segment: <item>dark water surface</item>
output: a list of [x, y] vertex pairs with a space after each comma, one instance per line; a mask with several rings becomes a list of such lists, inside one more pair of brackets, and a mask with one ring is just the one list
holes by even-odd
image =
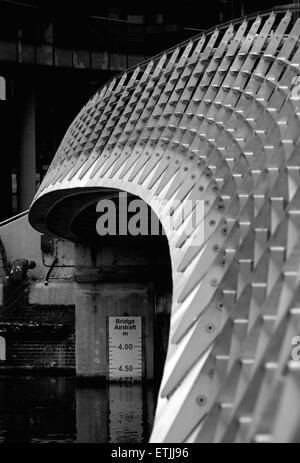
[[4, 376], [0, 375], [0, 443], [7, 442], [29, 442], [33, 443], [50, 442], [56, 443], [73, 442], [110, 442], [114, 443], [135, 442], [147, 442], [151, 432], [154, 413], [154, 394], [151, 386], [138, 384], [127, 385], [111, 384], [88, 387], [77, 387], [75, 378], [70, 376], [62, 377], [29, 376], [19, 377]]

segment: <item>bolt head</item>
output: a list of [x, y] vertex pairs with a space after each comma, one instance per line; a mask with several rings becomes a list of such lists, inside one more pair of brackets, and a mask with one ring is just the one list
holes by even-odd
[[210, 323], [205, 326], [205, 330], [209, 333], [213, 333], [215, 330], [215, 325], [211, 323]]
[[197, 396], [195, 400], [196, 400], [197, 405], [202, 406], [206, 405], [207, 401], [207, 399], [205, 395], [201, 395]]

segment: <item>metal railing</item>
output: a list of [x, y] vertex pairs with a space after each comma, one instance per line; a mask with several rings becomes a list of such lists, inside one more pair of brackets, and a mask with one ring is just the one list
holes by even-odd
[[25, 216], [26, 215], [28, 215], [29, 210], [28, 210], [21, 212], [16, 215], [4, 220], [5, 221], [0, 222], [0, 227], [7, 225]]
[[231, 25], [235, 26], [241, 24], [244, 20], [248, 21], [252, 21], [258, 16], [262, 18], [269, 16], [271, 12], [278, 13], [283, 15], [290, 10], [293, 13], [300, 13], [300, 5], [294, 4], [289, 4], [287, 5], [283, 5], [275, 6], [266, 10], [260, 11], [246, 15], [242, 18], [233, 19], [209, 28], [204, 30], [181, 42], [155, 55], [154, 55], [141, 63], [128, 68], [125, 72], [124, 70], [114, 76], [98, 89], [99, 93], [103, 87], [109, 87], [110, 83], [114, 80], [119, 80], [124, 74], [126, 72], [128, 75], [133, 73], [139, 67], [141, 71], [152, 61], [157, 61], [164, 55], [170, 56], [177, 48], [183, 48], [191, 42], [195, 42], [204, 35], [208, 37], [214, 33], [217, 30], [221, 32], [227, 29]]

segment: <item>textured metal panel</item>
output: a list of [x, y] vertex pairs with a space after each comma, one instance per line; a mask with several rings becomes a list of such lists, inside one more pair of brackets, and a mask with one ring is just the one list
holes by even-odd
[[[33, 202], [30, 212], [31, 223], [42, 232], [55, 232], [55, 222], [49, 225], [46, 214], [61, 201], [76, 192], [96, 192], [102, 188], [113, 188], [130, 192], [152, 205], [152, 200], [157, 199], [155, 211], [165, 228], [169, 243], [173, 275], [173, 301], [169, 347], [151, 441], [171, 442], [225, 442], [300, 441], [300, 401], [299, 362], [291, 360], [292, 338], [300, 334], [299, 282], [300, 181], [299, 175], [300, 55], [299, 41], [300, 21], [293, 21], [292, 12], [281, 10], [215, 29], [146, 62], [112, 80], [87, 103], [70, 127]], [[192, 246], [187, 225], [170, 227], [165, 212], [165, 200], [172, 204], [186, 199], [205, 200], [204, 215], [197, 226], [205, 225], [203, 241]]]

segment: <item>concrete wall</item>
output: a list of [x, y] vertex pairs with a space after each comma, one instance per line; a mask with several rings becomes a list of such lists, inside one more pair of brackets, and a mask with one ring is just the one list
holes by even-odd
[[[33, 281], [44, 281], [47, 273], [55, 257], [57, 257], [57, 262], [51, 274], [51, 279], [62, 280], [72, 279], [74, 274], [75, 262], [74, 243], [60, 239], [54, 240], [53, 253], [42, 253], [41, 246], [41, 234], [31, 227], [29, 223], [27, 214], [22, 216], [1, 226], [0, 229], [0, 236], [6, 255], [7, 261], [21, 258], [36, 261], [36, 268], [30, 271], [30, 276]], [[46, 297], [44, 294], [43, 297], [44, 303], [47, 304]]]
[[30, 260], [34, 260], [37, 264], [36, 268], [30, 271], [32, 278], [37, 279], [43, 278], [46, 275], [47, 271], [43, 264], [43, 258], [40, 245], [40, 234], [30, 226], [27, 215], [23, 216], [5, 224], [0, 227], [0, 236], [6, 255], [7, 260], [11, 261], [18, 258], [24, 258]]

